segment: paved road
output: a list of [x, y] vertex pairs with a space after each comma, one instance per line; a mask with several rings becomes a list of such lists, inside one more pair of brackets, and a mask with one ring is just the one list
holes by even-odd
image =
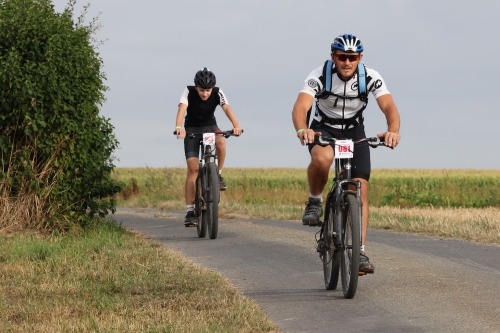
[[196, 263], [221, 273], [248, 297], [257, 301], [273, 321], [280, 326], [283, 332], [408, 332], [500, 332], [500, 247], [459, 241], [374, 230], [368, 232], [367, 253], [376, 267], [376, 274], [360, 278], [357, 294], [351, 301], [344, 299], [341, 290], [328, 291], [324, 289], [322, 265], [315, 250], [314, 234], [318, 229], [301, 226], [301, 222], [251, 219], [240, 218], [220, 221], [218, 238], [214, 240], [198, 238], [194, 228], [184, 228], [183, 223], [184, 212], [178, 211], [160, 212], [151, 210], [131, 209], [120, 209], [114, 218], [128, 228], [141, 232], [151, 239], [186, 256]]

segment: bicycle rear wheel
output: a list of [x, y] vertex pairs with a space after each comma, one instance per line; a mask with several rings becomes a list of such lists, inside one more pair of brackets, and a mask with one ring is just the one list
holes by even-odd
[[336, 251], [334, 241], [335, 243], [335, 238], [333, 234], [335, 230], [334, 226], [335, 216], [335, 205], [332, 199], [327, 203], [325, 221], [323, 227], [323, 239], [325, 243], [325, 251], [322, 257], [323, 264], [325, 288], [328, 290], [335, 290], [337, 287], [339, 277], [340, 251]]
[[213, 239], [217, 238], [218, 230], [218, 206], [220, 193], [218, 172], [216, 164], [213, 162], [209, 162], [206, 168], [207, 186], [207, 208], [206, 212], [207, 220], [208, 231], [210, 239]]
[[201, 176], [199, 174], [196, 181], [196, 190], [194, 206], [197, 223], [197, 232], [199, 237], [203, 239], [206, 235], [207, 229], [207, 224], [206, 215], [203, 210], [203, 202], [202, 197], [203, 193], [202, 182]]
[[341, 272], [343, 292], [345, 298], [353, 298], [356, 292], [359, 274], [359, 264], [361, 240], [361, 219], [359, 205], [357, 198], [353, 195], [347, 195], [345, 198], [345, 206], [342, 220], [341, 237], [342, 242], [341, 257]]

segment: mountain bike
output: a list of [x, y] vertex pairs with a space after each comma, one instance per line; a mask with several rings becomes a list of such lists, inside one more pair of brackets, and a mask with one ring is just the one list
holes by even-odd
[[332, 187], [327, 196], [324, 221], [319, 223], [320, 229], [317, 250], [323, 263], [324, 279], [326, 290], [333, 290], [337, 288], [340, 270], [343, 293], [345, 298], [353, 298], [356, 293], [359, 275], [367, 274], [359, 271], [362, 224], [361, 195], [360, 197], [361, 182], [351, 179], [351, 162], [355, 148], [362, 145], [368, 145], [373, 148], [386, 145], [377, 137], [365, 138], [355, 142], [351, 140], [342, 140], [320, 136], [315, 138], [315, 142], [321, 146], [331, 145], [335, 152], [335, 176]]
[[194, 204], [194, 209], [196, 220], [195, 224], [197, 229], [198, 236], [202, 238], [206, 237], [207, 231], [210, 239], [216, 239], [218, 234], [218, 205], [220, 201], [220, 190], [219, 175], [217, 163], [216, 148], [216, 135], [222, 135], [226, 138], [231, 136], [235, 136], [232, 131], [219, 131], [199, 133], [186, 133], [186, 138], [200, 140], [201, 145], [198, 175], [196, 181], [196, 188]]

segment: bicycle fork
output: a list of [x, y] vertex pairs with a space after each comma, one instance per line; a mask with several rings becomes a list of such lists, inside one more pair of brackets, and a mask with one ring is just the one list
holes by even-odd
[[[359, 215], [361, 218], [361, 201], [360, 199], [361, 195], [360, 191], [361, 187], [361, 182], [350, 179], [339, 181], [339, 185], [336, 189], [335, 197], [341, 199], [335, 202], [336, 208], [335, 221], [334, 225], [334, 229], [335, 248], [338, 250], [342, 249], [343, 244], [342, 239], [342, 225], [344, 218], [344, 214], [346, 206], [345, 197], [350, 194], [354, 195], [358, 204]], [[356, 191], [348, 190], [344, 190], [343, 187], [344, 184], [348, 185], [352, 185], [356, 186]], [[353, 223], [360, 223], [360, 240], [362, 235], [362, 220], [358, 221], [353, 221]]]
[[207, 185], [206, 182], [206, 177], [204, 176], [205, 170], [205, 166], [200, 160], [199, 165], [199, 174], [198, 176], [201, 180], [201, 187], [198, 200], [199, 199], [200, 200], [201, 210], [205, 210], [206, 208], [206, 193], [205, 195]]

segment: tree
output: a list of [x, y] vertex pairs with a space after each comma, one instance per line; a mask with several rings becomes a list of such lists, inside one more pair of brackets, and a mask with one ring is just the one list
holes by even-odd
[[43, 223], [47, 225], [70, 215], [77, 217], [81, 224], [97, 214], [103, 216], [115, 208], [115, 202], [108, 197], [120, 191], [122, 185], [111, 178], [113, 168], [112, 153], [118, 146], [110, 120], [99, 115], [99, 111], [105, 99], [104, 94], [108, 88], [104, 85], [105, 75], [101, 70], [103, 63], [93, 42], [96, 28], [95, 20], [84, 26], [82, 16], [75, 22], [73, 18], [74, 1], [70, 1], [64, 12], [56, 13], [50, 0], [2, 0], [0, 4], [0, 148], [2, 167], [0, 178], [2, 197], [16, 197], [30, 195], [38, 202], [37, 210], [43, 209]]

